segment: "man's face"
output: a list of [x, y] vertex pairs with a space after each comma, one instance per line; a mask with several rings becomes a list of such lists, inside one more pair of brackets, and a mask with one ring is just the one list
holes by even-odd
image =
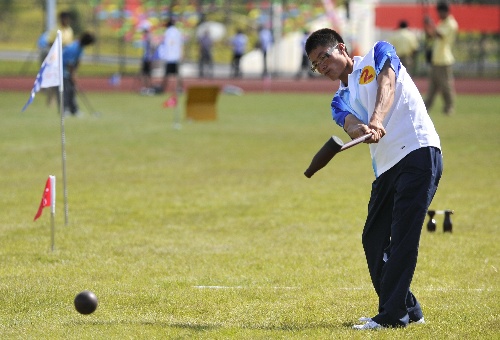
[[448, 11], [443, 10], [439, 10], [441, 11], [438, 11], [438, 15], [441, 20], [442, 20], [446, 19], [448, 15]]
[[344, 51], [345, 47], [344, 45], [340, 43], [334, 46], [319, 46], [311, 51], [308, 57], [312, 63], [312, 67], [313, 71], [321, 74], [325, 76], [334, 81], [340, 79], [346, 69], [346, 67], [348, 64], [348, 60]]
[[71, 18], [68, 16], [65, 16], [61, 17], [61, 22], [62, 26], [70, 26], [71, 22]]

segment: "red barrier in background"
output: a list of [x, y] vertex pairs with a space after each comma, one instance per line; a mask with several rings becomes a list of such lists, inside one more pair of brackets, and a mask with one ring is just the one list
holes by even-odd
[[[492, 5], [450, 5], [450, 12], [458, 23], [460, 32], [500, 33], [500, 6]], [[407, 5], [403, 4], [395, 5], [380, 5], [375, 8], [375, 24], [377, 28], [388, 29], [392, 30], [397, 28], [401, 20], [406, 20], [410, 28], [423, 29], [423, 19], [425, 15], [429, 15], [435, 22], [439, 21], [435, 5]]]

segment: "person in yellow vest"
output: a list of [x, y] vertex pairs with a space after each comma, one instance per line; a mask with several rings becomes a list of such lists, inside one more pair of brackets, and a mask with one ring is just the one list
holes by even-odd
[[63, 47], [72, 43], [74, 39], [74, 34], [73, 30], [71, 26], [72, 20], [71, 13], [64, 11], [59, 14], [59, 19], [60, 25], [56, 29], [50, 32], [49, 39], [50, 45], [54, 42], [57, 34], [57, 30], [61, 30], [62, 44]]
[[455, 93], [453, 72], [452, 67], [455, 61], [452, 50], [458, 30], [458, 24], [455, 19], [450, 13], [450, 9], [447, 3], [443, 2], [439, 2], [436, 7], [440, 20], [437, 27], [428, 16], [424, 20], [424, 28], [427, 35], [433, 38], [433, 44], [431, 64], [431, 70], [429, 78], [429, 86], [425, 103], [427, 110], [431, 108], [437, 93], [441, 91], [444, 102], [443, 112], [448, 115], [452, 114], [454, 110]]
[[401, 20], [399, 24], [399, 28], [393, 35], [389, 40], [389, 41], [395, 48], [401, 62], [405, 67], [411, 76], [413, 70], [416, 54], [418, 50], [419, 44], [416, 34], [408, 28], [408, 24], [406, 20]]

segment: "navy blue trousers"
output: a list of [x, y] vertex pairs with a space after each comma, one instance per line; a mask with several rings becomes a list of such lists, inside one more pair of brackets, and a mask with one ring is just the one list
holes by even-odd
[[373, 182], [367, 217], [362, 236], [362, 242], [372, 282], [379, 299], [378, 315], [372, 318], [376, 322], [387, 327], [406, 326], [409, 322], [419, 320], [423, 315], [420, 304], [410, 290], [410, 286], [417, 263], [418, 250], [422, 227], [424, 223], [427, 211], [437, 189], [443, 168], [441, 151], [433, 147], [423, 147], [410, 153], [392, 168], [381, 175]]

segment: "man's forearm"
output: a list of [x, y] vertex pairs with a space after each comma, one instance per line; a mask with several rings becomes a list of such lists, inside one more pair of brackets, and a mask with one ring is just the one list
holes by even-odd
[[366, 134], [370, 132], [368, 126], [352, 114], [348, 114], [345, 118], [344, 126], [343, 127], [344, 129], [351, 138], [354, 139]]
[[392, 76], [388, 74], [387, 70], [384, 69], [384, 75], [380, 74], [379, 77], [379, 85], [377, 91], [375, 107], [371, 117], [369, 123], [376, 123], [377, 120], [381, 124], [385, 118], [386, 114], [390, 109], [394, 101], [394, 91], [395, 93], [394, 84], [395, 80], [393, 74]]

